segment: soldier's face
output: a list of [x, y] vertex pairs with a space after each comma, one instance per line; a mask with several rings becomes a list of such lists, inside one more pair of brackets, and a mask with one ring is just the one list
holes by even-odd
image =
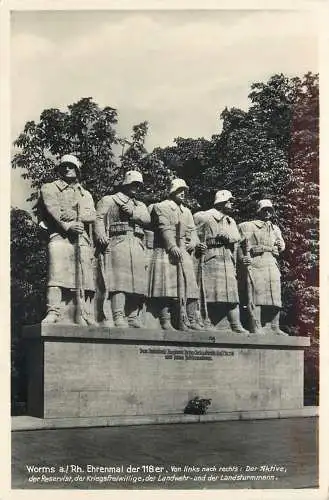
[[225, 213], [223, 214], [228, 214], [233, 212], [233, 200], [230, 199], [225, 202], [219, 203], [215, 205], [215, 208], [220, 212]]
[[231, 213], [233, 210], [233, 203], [232, 199], [230, 199], [224, 204], [223, 208], [225, 213]]
[[132, 183], [127, 185], [126, 187], [126, 191], [128, 195], [128, 196], [135, 197], [140, 191], [141, 187], [140, 183], [136, 182], [134, 182]]
[[73, 165], [69, 163], [64, 163], [66, 164], [61, 165], [61, 171], [63, 179], [69, 182], [75, 181], [77, 178], [77, 174], [76, 167]]
[[172, 194], [172, 198], [178, 205], [182, 204], [186, 197], [186, 191], [183, 187], [182, 189], [179, 189], [173, 193]]
[[260, 215], [261, 219], [265, 221], [271, 220], [273, 215], [273, 210], [270, 208], [265, 208], [261, 210]]

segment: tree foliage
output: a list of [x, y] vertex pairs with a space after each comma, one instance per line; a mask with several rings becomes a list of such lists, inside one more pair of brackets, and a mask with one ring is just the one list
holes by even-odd
[[68, 111], [61, 111], [57, 109], [47, 109], [42, 112], [38, 123], [31, 121], [27, 122], [22, 132], [14, 143], [17, 149], [12, 162], [13, 169], [19, 167], [24, 169], [23, 177], [30, 180], [32, 191], [29, 200], [36, 200], [38, 196], [38, 191], [43, 183], [53, 181], [56, 177], [56, 166], [60, 157], [67, 152], [75, 153], [84, 165], [81, 174], [81, 181], [97, 200], [108, 192], [109, 186], [113, 185], [119, 170], [114, 157], [114, 148], [118, 142], [115, 126], [117, 122], [117, 112], [114, 108], [108, 107], [101, 108], [89, 97], [68, 106]]
[[11, 315], [12, 337], [11, 351], [12, 361], [11, 367], [12, 371], [12, 400], [13, 408], [17, 410], [18, 401], [24, 401], [26, 388], [25, 383], [25, 350], [21, 332], [22, 325], [40, 323], [45, 310], [47, 274], [47, 250], [43, 232], [26, 211], [13, 208], [11, 212]]
[[213, 185], [209, 195], [209, 187], [204, 186], [204, 171], [215, 163], [214, 150], [214, 146], [213, 142], [204, 138], [192, 139], [194, 138], [183, 138], [179, 137], [174, 139], [175, 146], [163, 148], [158, 148], [155, 150], [160, 159], [168, 166], [175, 176], [185, 179], [190, 188], [187, 197], [187, 204], [192, 210], [196, 211], [207, 206], [208, 208], [213, 189]]
[[160, 201], [166, 196], [171, 179], [175, 176], [173, 172], [170, 168], [165, 167], [163, 162], [155, 149], [152, 153], [148, 152], [145, 146], [145, 142], [148, 131], [148, 122], [143, 122], [134, 126], [131, 135], [130, 141], [124, 140], [119, 141], [124, 145], [129, 145], [122, 153], [120, 157], [121, 168], [118, 178], [118, 184], [122, 180], [126, 171], [134, 169], [142, 172], [144, 184], [143, 189], [141, 194], [141, 198], [145, 203], [150, 204]]

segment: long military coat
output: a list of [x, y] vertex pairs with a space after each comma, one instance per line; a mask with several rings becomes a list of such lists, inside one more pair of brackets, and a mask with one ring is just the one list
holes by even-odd
[[[240, 240], [240, 234], [234, 219], [225, 215], [214, 208], [207, 211], [199, 213], [194, 216], [197, 227], [200, 240], [207, 244], [207, 249], [199, 266], [198, 278], [201, 279], [201, 273], [203, 273], [203, 281], [205, 295], [207, 302], [239, 303], [239, 299], [236, 272], [236, 252], [237, 244]], [[220, 239], [220, 235], [224, 233], [229, 237], [229, 241], [224, 243]]]
[[[96, 237], [104, 236], [109, 238], [109, 244], [99, 256], [100, 264], [99, 268], [102, 274], [102, 278], [105, 289], [109, 292], [122, 292], [143, 295], [147, 295], [147, 263], [144, 239], [144, 227], [148, 226], [150, 222], [150, 216], [147, 208], [144, 203], [132, 199], [120, 192], [113, 195], [109, 195], [102, 198], [97, 205], [97, 214], [95, 226]], [[124, 204], [133, 209], [133, 215], [130, 217], [123, 213], [121, 208]]]
[[[84, 290], [95, 291], [94, 276], [94, 259], [90, 236], [90, 226], [94, 221], [96, 216], [94, 204], [91, 194], [78, 183], [73, 185], [67, 184], [63, 179], [43, 185], [41, 189], [41, 199], [43, 203], [43, 220], [41, 225], [48, 229], [50, 235], [48, 248], [49, 252], [49, 267], [48, 286], [57, 286], [69, 289], [74, 289], [81, 285]], [[68, 234], [69, 223], [79, 220], [85, 224], [85, 231], [79, 237]], [[78, 276], [81, 281], [77, 283]], [[78, 274], [78, 266], [81, 266]]]
[[281, 294], [281, 275], [277, 261], [277, 257], [279, 253], [278, 247], [275, 244], [276, 240], [280, 240], [282, 247], [281, 251], [286, 247], [280, 231], [279, 227], [271, 222], [266, 222], [258, 220], [241, 223], [239, 226], [242, 238], [246, 240], [250, 249], [250, 254], [253, 262], [249, 268], [253, 293], [253, 300], [255, 305], [264, 305], [282, 307]]
[[[152, 257], [149, 268], [149, 297], [164, 297], [177, 298], [178, 294], [178, 281], [177, 277], [178, 269], [177, 264], [173, 262], [169, 256], [169, 250], [174, 246], [180, 246], [182, 254], [182, 266], [184, 270], [186, 298], [199, 298], [199, 292], [194, 271], [193, 263], [191, 255], [186, 251], [186, 243], [191, 242], [194, 246], [198, 241], [193, 216], [188, 208], [182, 205], [178, 206], [174, 201], [169, 199], [154, 205], [152, 212], [152, 226], [154, 230], [154, 248]], [[181, 230], [179, 236], [177, 233], [177, 226], [179, 221], [181, 224]]]

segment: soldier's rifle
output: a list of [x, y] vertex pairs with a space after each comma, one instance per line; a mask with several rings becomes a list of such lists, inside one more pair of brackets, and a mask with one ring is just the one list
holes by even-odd
[[[210, 324], [207, 305], [206, 297], [206, 293], [204, 279], [204, 266], [205, 256], [204, 252], [201, 252], [199, 262], [199, 267], [200, 289], [200, 295], [201, 309], [201, 313], [203, 312], [203, 319], [206, 324]], [[201, 228], [199, 235], [200, 243], [206, 243], [206, 231], [205, 224], [202, 224]]]
[[[80, 237], [79, 232], [76, 237], [75, 246], [75, 267], [76, 287], [75, 294], [76, 298], [75, 319], [76, 324], [83, 325], [85, 324], [84, 317], [84, 310], [83, 306], [84, 296], [84, 292], [82, 282], [81, 256]], [[81, 221], [80, 209], [80, 205], [78, 202], [76, 206], [77, 212], [76, 220], [79, 224]]]
[[[249, 314], [250, 322], [251, 332], [254, 333], [261, 327], [259, 320], [255, 315], [254, 293], [255, 287], [252, 275], [250, 268], [250, 265], [245, 265], [246, 273], [247, 297], [247, 310]], [[250, 243], [247, 238], [240, 244], [242, 248], [244, 257], [251, 259], [250, 248]]]
[[[97, 305], [97, 309], [98, 313], [102, 319], [100, 320], [103, 322], [112, 323], [112, 313], [111, 308], [106, 307], [108, 306], [107, 300], [109, 295], [108, 284], [108, 277], [106, 271], [106, 259], [105, 255], [107, 247], [110, 242], [105, 243], [103, 241], [101, 244], [98, 240], [96, 247], [95, 254], [97, 265], [97, 279], [99, 294], [99, 300]], [[107, 216], [105, 216], [103, 221], [104, 225], [104, 229], [106, 237], [109, 238], [109, 222]]]
[[[179, 318], [179, 330], [183, 330], [183, 331], [188, 329], [187, 325], [188, 323], [186, 307], [186, 277], [181, 258], [177, 259], [177, 292], [178, 296]], [[182, 251], [182, 244], [181, 238], [182, 230], [181, 232], [182, 225], [180, 220], [176, 226], [176, 243], [178, 248]]]

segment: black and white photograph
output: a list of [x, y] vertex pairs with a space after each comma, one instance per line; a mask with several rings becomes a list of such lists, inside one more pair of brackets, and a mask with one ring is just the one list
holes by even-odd
[[230, 494], [269, 494], [276, 490], [282, 499], [289, 489], [311, 498], [320, 492], [319, 465], [319, 81], [319, 10], [310, 7], [276, 7], [206, 8], [143, 8], [79, 7], [79, 2], [67, 2], [67, 8], [9, 8], [10, 176], [10, 378], [11, 490], [66, 490], [105, 490], [183, 493], [197, 491]]

